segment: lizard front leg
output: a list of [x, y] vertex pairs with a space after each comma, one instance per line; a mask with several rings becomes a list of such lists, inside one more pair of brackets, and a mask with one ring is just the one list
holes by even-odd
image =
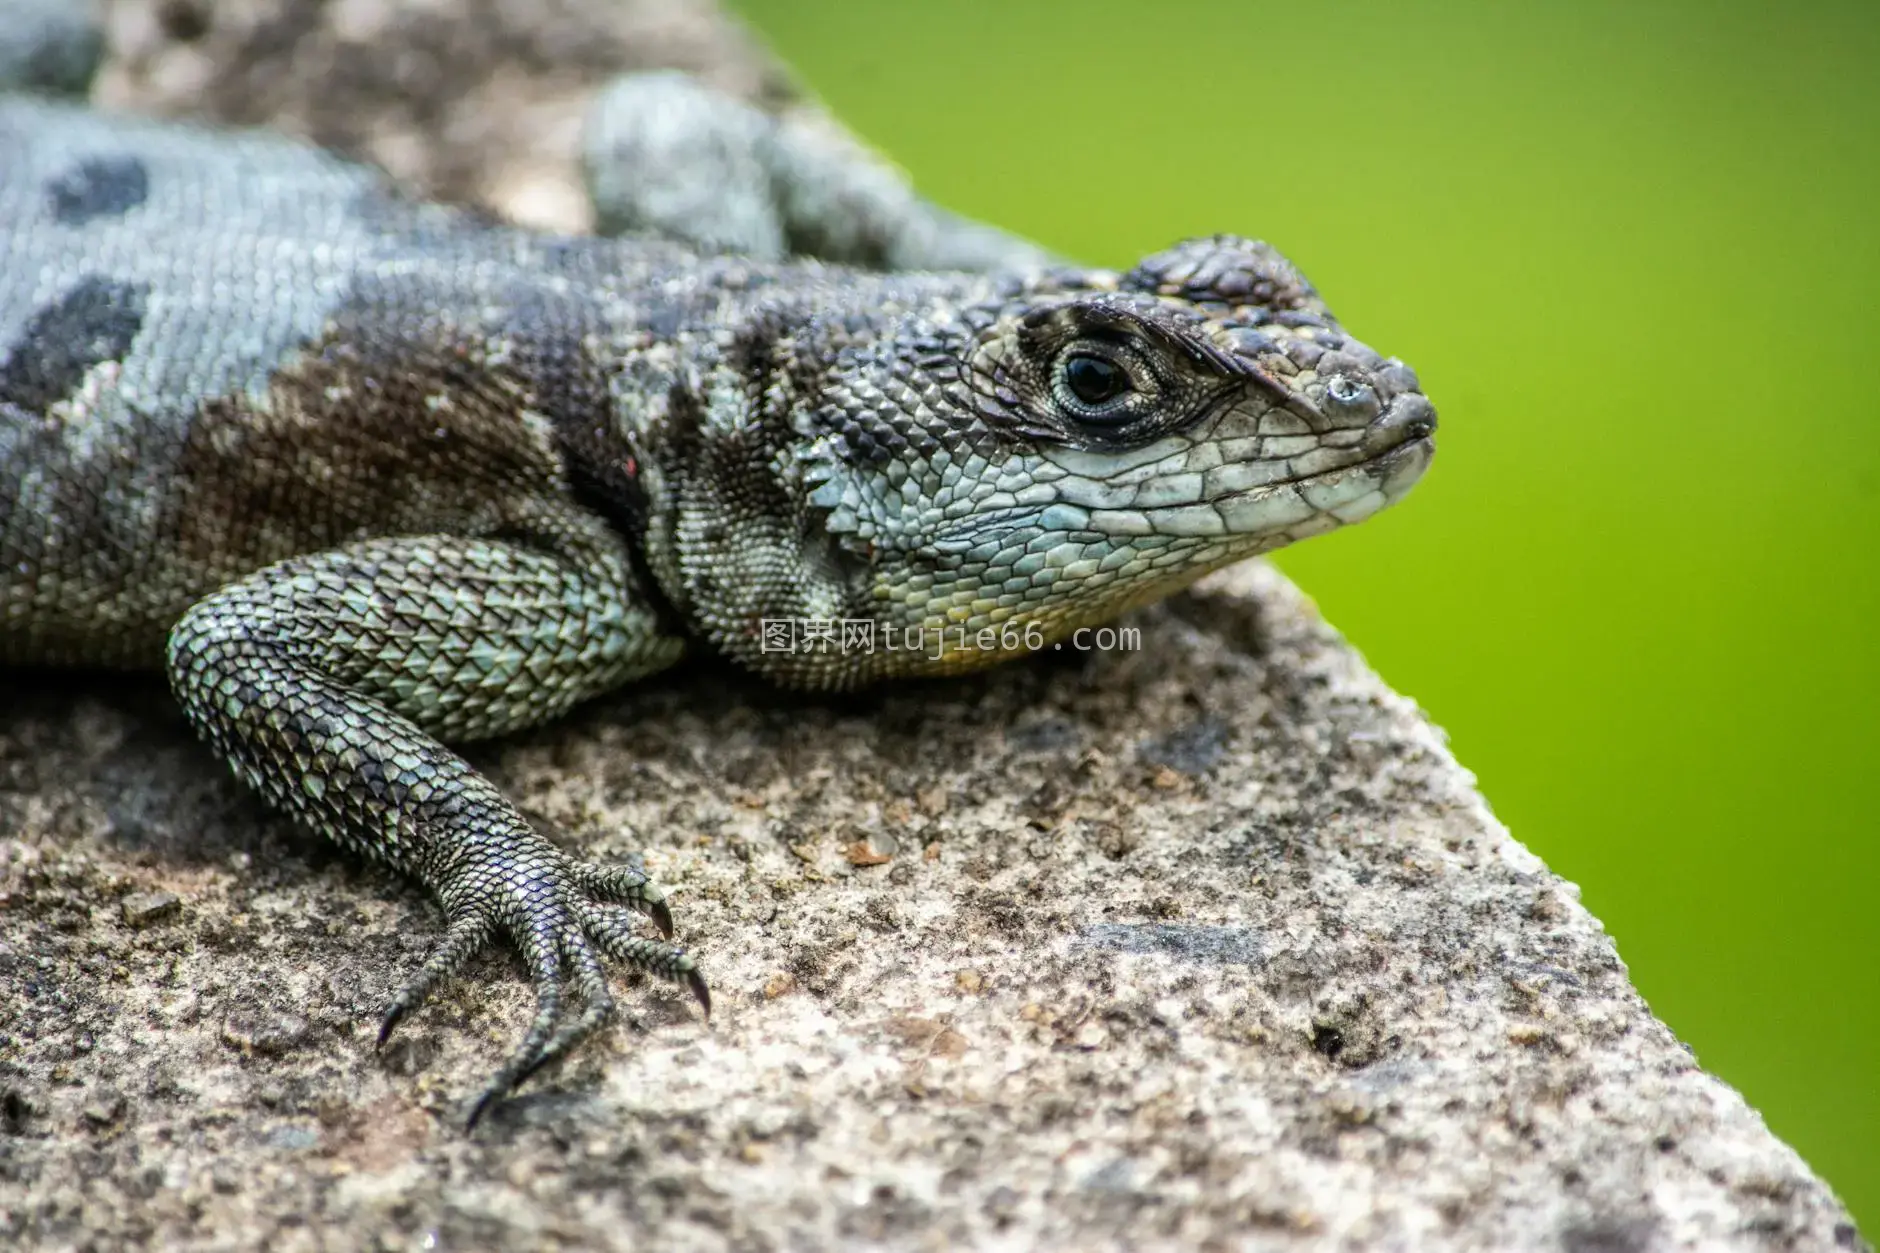
[[[571, 857], [543, 838], [493, 786], [443, 743], [492, 736], [551, 719], [585, 698], [674, 662], [684, 647], [635, 602], [633, 579], [621, 542], [594, 519], [568, 512], [517, 534], [481, 539], [442, 535], [374, 540], [277, 563], [198, 601], [179, 621], [169, 638], [167, 671], [189, 719], [243, 778], [276, 806], [338, 842], [417, 878], [440, 900], [449, 926], [445, 940], [392, 1002], [380, 1035], [500, 930], [518, 944], [536, 989], [539, 1007], [521, 1045], [483, 1091], [468, 1118], [473, 1126], [487, 1105], [600, 1026], [614, 1012], [600, 958], [604, 954], [687, 984], [709, 1010], [705, 982], [680, 948], [635, 934], [632, 910], [649, 916], [670, 936], [670, 918], [658, 889], [632, 868], [600, 866]], [[584, 1007], [574, 1016], [564, 1006], [564, 978], [571, 979]]]

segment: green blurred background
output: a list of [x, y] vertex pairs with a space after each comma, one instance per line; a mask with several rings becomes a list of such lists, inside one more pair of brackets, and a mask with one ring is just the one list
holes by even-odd
[[742, 0], [736, 5], [846, 121], [903, 165], [931, 197], [1085, 259], [1119, 267], [1184, 235], [1232, 231], [1270, 239], [1301, 265], [1356, 334], [1417, 367], [1443, 418], [1435, 469], [1405, 504], [1362, 526], [1283, 553], [1279, 560], [1392, 683], [1426, 705], [1516, 835], [1584, 889], [1654, 1009], [1838, 1189], [1870, 1232], [1880, 1221], [1880, 931], [1875, 717], [1880, 710], [1880, 400], [1880, 4], [1733, 0], [1260, 4], [1227, 0]]

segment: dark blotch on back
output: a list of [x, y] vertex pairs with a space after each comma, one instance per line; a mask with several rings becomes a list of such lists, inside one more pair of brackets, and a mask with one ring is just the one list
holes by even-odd
[[86, 278], [35, 315], [0, 367], [0, 399], [41, 414], [76, 390], [88, 371], [100, 363], [122, 359], [130, 348], [145, 316], [147, 287], [93, 276]]
[[87, 159], [49, 181], [47, 190], [55, 220], [64, 225], [80, 225], [97, 218], [121, 215], [143, 203], [148, 195], [148, 175], [142, 160], [126, 155]]

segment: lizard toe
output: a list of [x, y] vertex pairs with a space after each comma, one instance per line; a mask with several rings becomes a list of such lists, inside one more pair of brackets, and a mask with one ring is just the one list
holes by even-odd
[[473, 1104], [465, 1122], [465, 1131], [473, 1129], [490, 1107], [548, 1060], [547, 1048], [555, 1040], [563, 1024], [564, 1004], [561, 937], [569, 927], [566, 915], [552, 895], [531, 899], [525, 927], [519, 928], [516, 939], [521, 949], [537, 996], [537, 1008], [521, 1043], [491, 1078]]
[[577, 907], [583, 931], [610, 957], [628, 963], [666, 980], [685, 984], [709, 1015], [710, 996], [702, 975], [691, 957], [677, 945], [640, 936], [633, 932], [630, 916], [620, 909], [603, 904], [583, 903]]
[[589, 895], [600, 901], [625, 905], [650, 918], [665, 937], [670, 938], [674, 932], [672, 916], [663, 891], [643, 872], [632, 866], [620, 865], [599, 865], [587, 862], [576, 862], [573, 866], [575, 879]]
[[607, 987], [606, 976], [598, 955], [584, 935], [572, 930], [560, 937], [563, 959], [574, 972], [576, 986], [582, 998], [583, 1008], [579, 1015], [557, 1026], [553, 1035], [513, 1078], [512, 1086], [519, 1086], [543, 1068], [563, 1056], [610, 1021], [617, 1013], [617, 1006]]
[[[709, 1013], [709, 993], [691, 958], [674, 944], [636, 934], [643, 913], [669, 929], [671, 921], [657, 892], [635, 871], [570, 863], [560, 875], [532, 874], [508, 895], [523, 917], [507, 924], [522, 952], [538, 997], [537, 1010], [519, 1046], [491, 1078], [470, 1108], [465, 1130], [473, 1128], [495, 1103], [604, 1027], [618, 1012], [609, 989], [603, 957], [623, 961], [669, 980], [684, 982]], [[454, 946], [471, 945], [472, 926], [457, 923], [440, 951], [451, 949], [450, 957], [436, 956], [416, 983], [426, 989], [472, 950], [457, 953]], [[570, 1014], [567, 993], [570, 984], [582, 1008]], [[413, 998], [402, 995], [395, 1009], [402, 1013]], [[474, 934], [478, 942], [487, 937], [488, 925]], [[499, 914], [493, 905], [486, 907], [486, 918]]]
[[436, 945], [420, 969], [398, 992], [384, 1014], [377, 1039], [377, 1046], [382, 1048], [405, 1015], [422, 1003], [437, 984], [454, 974], [489, 941], [493, 927], [489, 918], [472, 913], [453, 920], [443, 940]]

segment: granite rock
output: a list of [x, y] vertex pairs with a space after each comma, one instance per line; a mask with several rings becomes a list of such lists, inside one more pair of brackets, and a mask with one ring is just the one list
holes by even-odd
[[[628, 988], [623, 1024], [462, 1136], [462, 1104], [526, 1020], [530, 996], [506, 959], [487, 960], [373, 1051], [376, 1017], [437, 928], [419, 895], [268, 816], [193, 743], [160, 685], [24, 678], [0, 725], [0, 1234], [34, 1245], [343, 1247], [817, 1249], [850, 1243], [898, 1248], [1851, 1248], [1859, 1237], [1828, 1189], [1647, 1010], [1598, 921], [1500, 826], [1415, 704], [1389, 691], [1272, 568], [1252, 563], [1127, 623], [1111, 649], [1050, 654], [991, 675], [835, 701], [785, 696], [705, 663], [589, 706], [570, 722], [476, 752], [475, 760], [570, 844], [609, 857], [643, 851], [718, 993], [711, 1023], [667, 986]], [[183, 903], [158, 921], [130, 920], [127, 903], [159, 893]]]

